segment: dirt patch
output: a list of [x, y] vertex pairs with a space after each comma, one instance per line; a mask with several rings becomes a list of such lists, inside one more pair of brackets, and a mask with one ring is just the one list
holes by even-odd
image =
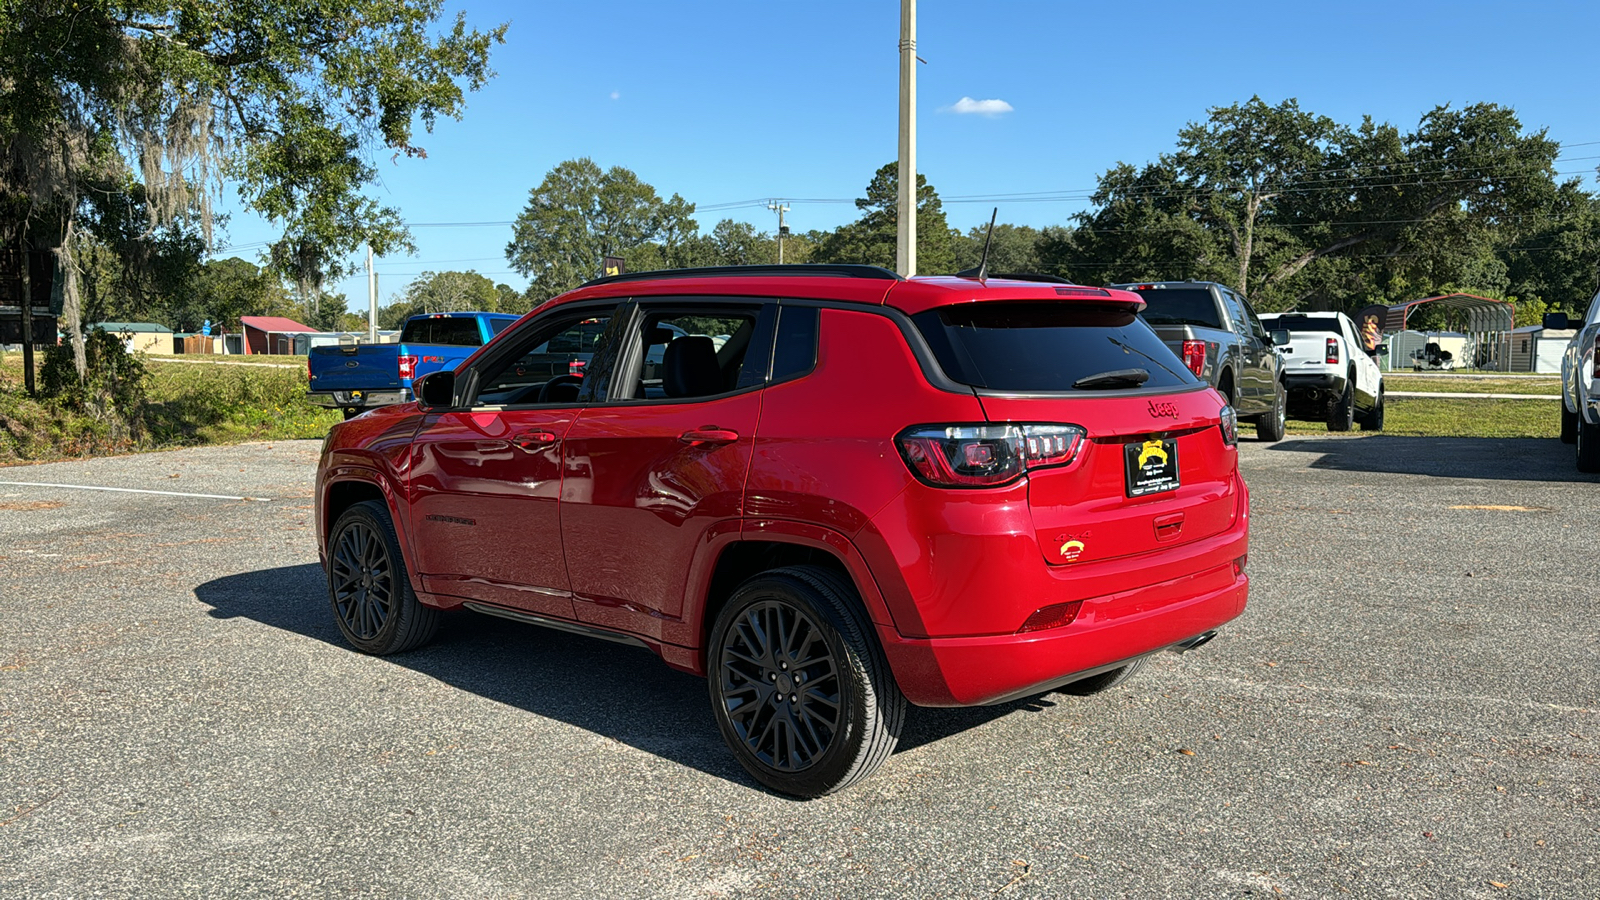
[[9, 501], [0, 503], [0, 510], [9, 511], [35, 511], [56, 509], [67, 505], [61, 501]]

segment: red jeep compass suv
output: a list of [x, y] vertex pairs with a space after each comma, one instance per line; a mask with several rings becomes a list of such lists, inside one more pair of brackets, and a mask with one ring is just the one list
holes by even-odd
[[[863, 779], [892, 753], [908, 702], [929, 706], [993, 704], [1057, 688], [1087, 694], [1122, 682], [1152, 652], [1198, 646], [1245, 607], [1248, 497], [1237, 467], [1235, 414], [1134, 315], [1144, 304], [1133, 292], [1049, 283], [957, 277], [904, 278], [870, 266], [771, 266], [655, 272], [602, 278], [540, 306], [456, 368], [423, 379], [416, 403], [381, 408], [333, 428], [317, 474], [319, 539], [336, 620], [349, 643], [369, 654], [404, 652], [432, 637], [440, 610], [466, 609], [649, 648], [674, 668], [705, 675], [722, 736], [752, 776], [777, 791], [810, 798]], [[601, 330], [583, 371], [554, 375], [533, 365], [552, 342]]]

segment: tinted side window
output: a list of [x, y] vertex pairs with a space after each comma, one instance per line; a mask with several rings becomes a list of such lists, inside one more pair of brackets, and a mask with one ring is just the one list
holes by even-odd
[[508, 327], [518, 321], [513, 318], [497, 318], [489, 320], [492, 335], [498, 335]]
[[819, 310], [814, 307], [787, 306], [782, 308], [774, 350], [771, 380], [776, 382], [805, 373], [815, 365], [817, 358], [819, 323]]
[[1251, 327], [1242, 302], [1238, 296], [1229, 290], [1223, 289], [1220, 292], [1223, 299], [1223, 305], [1236, 333], [1243, 335], [1251, 334]]
[[[478, 392], [477, 405], [520, 405], [537, 402], [538, 389], [555, 376], [583, 376], [587, 374], [593, 354], [551, 350], [558, 343], [594, 347], [610, 318], [608, 314], [590, 315], [575, 320], [571, 318], [552, 322], [527, 332], [514, 356], [483, 372]], [[577, 391], [574, 386], [556, 399], [570, 401]], [[529, 348], [528, 341], [538, 342]]]
[[958, 383], [998, 391], [1026, 393], [1070, 392], [1081, 378], [1138, 367], [1150, 373], [1145, 388], [1166, 388], [1195, 383], [1196, 379], [1146, 325], [1125, 305], [987, 302], [943, 307], [912, 316], [947, 376]]
[[746, 362], [756, 369], [764, 368], [764, 360], [757, 361], [747, 356], [757, 330], [759, 308], [719, 307], [698, 310], [651, 311], [641, 318], [639, 374], [630, 384], [618, 384], [612, 398], [642, 400], [678, 399], [687, 400], [725, 393], [740, 387]]

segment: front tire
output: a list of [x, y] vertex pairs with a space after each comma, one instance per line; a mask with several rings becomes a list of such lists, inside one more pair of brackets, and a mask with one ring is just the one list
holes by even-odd
[[1577, 427], [1576, 443], [1578, 471], [1584, 473], [1600, 473], [1600, 425], [1591, 424], [1580, 417]]
[[1355, 402], [1353, 382], [1347, 378], [1346, 385], [1340, 398], [1335, 401], [1330, 408], [1328, 419], [1328, 431], [1345, 432], [1350, 430], [1354, 422]]
[[708, 648], [707, 673], [714, 715], [726, 743], [744, 768], [761, 783], [779, 792], [808, 800], [838, 791], [868, 776], [891, 755], [900, 734], [906, 706], [852, 586], [826, 568], [796, 565], [759, 574], [740, 586], [717, 617]]
[[351, 506], [337, 519], [328, 540], [327, 573], [330, 601], [336, 621], [347, 642], [362, 652], [378, 656], [409, 651], [429, 641], [438, 630], [439, 611], [421, 604], [413, 591], [387, 507], [379, 501], [365, 501]]
[[1280, 380], [1277, 384], [1273, 409], [1257, 418], [1257, 440], [1264, 442], [1275, 442], [1283, 439], [1286, 429], [1287, 407], [1287, 389]]

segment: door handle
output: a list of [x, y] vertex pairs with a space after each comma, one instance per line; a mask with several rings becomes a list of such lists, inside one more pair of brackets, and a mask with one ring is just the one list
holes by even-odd
[[557, 436], [551, 432], [541, 431], [519, 433], [512, 442], [523, 451], [533, 452], [554, 445], [558, 440]]
[[735, 431], [717, 428], [713, 426], [704, 426], [704, 427], [687, 431], [680, 435], [680, 441], [690, 444], [722, 444], [736, 442], [740, 436]]

